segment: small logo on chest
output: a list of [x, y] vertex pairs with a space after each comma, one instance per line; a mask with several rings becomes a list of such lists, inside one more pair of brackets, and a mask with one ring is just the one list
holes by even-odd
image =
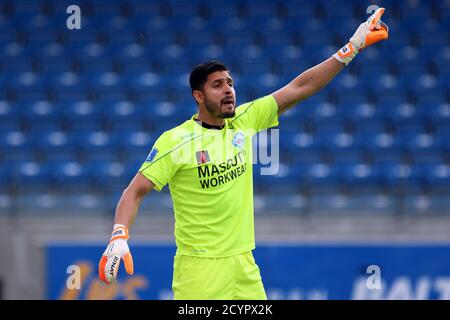
[[232, 141], [233, 146], [238, 147], [240, 149], [242, 149], [244, 147], [245, 141], [245, 137], [243, 133], [239, 132], [235, 134]]
[[200, 165], [203, 164], [210, 162], [210, 160], [209, 155], [207, 150], [203, 150], [201, 151], [197, 151], [196, 154], [197, 163]]

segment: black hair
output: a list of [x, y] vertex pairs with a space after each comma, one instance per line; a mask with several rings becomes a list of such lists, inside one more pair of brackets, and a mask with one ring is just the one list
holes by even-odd
[[219, 71], [228, 71], [227, 67], [222, 63], [217, 61], [207, 61], [196, 66], [192, 71], [189, 78], [189, 81], [192, 92], [195, 90], [202, 90], [204, 85], [206, 82], [208, 75], [214, 72]]

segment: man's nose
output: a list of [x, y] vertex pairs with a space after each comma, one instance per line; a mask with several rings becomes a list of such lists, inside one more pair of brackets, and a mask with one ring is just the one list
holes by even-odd
[[227, 84], [225, 84], [224, 89], [225, 87], [225, 92], [226, 94], [230, 94], [232, 93], [232, 89], [231, 85]]

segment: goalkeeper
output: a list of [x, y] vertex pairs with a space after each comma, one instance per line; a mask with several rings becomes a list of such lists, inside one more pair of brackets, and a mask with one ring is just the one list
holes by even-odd
[[[276, 92], [235, 108], [236, 97], [232, 78], [227, 68], [219, 62], [212, 61], [201, 64], [194, 68], [189, 79], [193, 97], [198, 106], [198, 114], [172, 130], [166, 131], [158, 138], [142, 166], [122, 195], [116, 208], [115, 222], [110, 241], [100, 260], [98, 269], [100, 279], [107, 283], [115, 283], [122, 258], [127, 272], [133, 274], [133, 260], [127, 243], [130, 228], [138, 211], [142, 199], [153, 189], [159, 191], [169, 183], [175, 217], [175, 236], [177, 251], [174, 260], [174, 270], [172, 287], [175, 299], [219, 299], [223, 300], [242, 299], [254, 300], [267, 299], [259, 270], [251, 252], [255, 248], [254, 227], [251, 137], [259, 131], [278, 125], [278, 117], [299, 102], [315, 94], [326, 85], [364, 48], [388, 37], [388, 27], [380, 20], [385, 8], [379, 8], [367, 21], [361, 24], [347, 44], [328, 59], [304, 72]], [[223, 153], [223, 146], [227, 146], [227, 153]]]

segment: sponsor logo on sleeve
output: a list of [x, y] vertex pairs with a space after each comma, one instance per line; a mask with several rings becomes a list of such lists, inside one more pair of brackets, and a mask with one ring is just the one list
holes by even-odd
[[158, 149], [156, 148], [152, 148], [152, 149], [149, 154], [148, 157], [147, 157], [145, 162], [152, 162], [156, 156], [158, 152]]

